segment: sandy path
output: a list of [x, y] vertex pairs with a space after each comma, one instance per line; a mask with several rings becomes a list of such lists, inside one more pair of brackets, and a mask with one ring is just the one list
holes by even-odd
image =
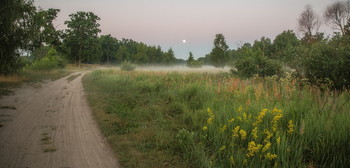
[[[0, 109], [0, 120], [4, 125], [0, 130], [0, 168], [7, 168], [88, 168], [110, 168], [119, 167], [114, 154], [109, 147], [99, 131], [95, 122], [92, 117], [92, 114], [87, 102], [81, 81], [84, 72], [78, 72], [72, 75], [80, 75], [70, 82], [67, 77], [54, 81], [45, 83], [40, 87], [31, 87], [27, 86], [16, 90], [13, 96], [4, 97], [0, 100], [0, 104], [3, 108]], [[14, 107], [17, 109], [4, 108], [4, 106]]]

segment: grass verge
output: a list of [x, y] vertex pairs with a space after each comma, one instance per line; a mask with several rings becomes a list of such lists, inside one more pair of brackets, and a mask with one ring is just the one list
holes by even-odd
[[185, 74], [152, 72], [126, 72], [107, 70], [98, 70], [86, 75], [83, 79], [84, 86], [88, 94], [88, 99], [103, 133], [107, 138], [116, 152], [123, 167], [346, 167], [350, 165], [350, 149], [343, 146], [350, 146], [349, 122], [350, 114], [349, 91], [338, 92], [315, 88], [304, 83], [299, 83], [288, 77], [283, 79], [265, 78], [257, 78], [250, 80], [242, 80], [231, 77], [227, 74]]

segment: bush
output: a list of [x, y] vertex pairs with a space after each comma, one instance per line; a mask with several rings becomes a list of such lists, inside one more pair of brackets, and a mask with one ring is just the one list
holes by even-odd
[[132, 71], [136, 69], [136, 65], [131, 63], [132, 62], [126, 61], [125, 61], [121, 64], [120, 68], [121, 70], [126, 71]]
[[264, 54], [260, 51], [256, 52], [250, 52], [250, 54], [245, 57], [240, 59], [235, 62], [235, 68], [230, 71], [235, 74], [238, 74], [239, 76], [248, 78], [253, 76], [253, 75], [257, 74], [262, 77], [277, 75], [281, 75], [282, 71], [282, 66], [276, 60], [270, 59], [263, 55]]
[[310, 82], [316, 85], [322, 85], [332, 83], [332, 88], [341, 90], [345, 88], [350, 88], [350, 53], [350, 46], [347, 44], [350, 40], [345, 37], [339, 39], [333, 39], [333, 41], [327, 42], [317, 43], [311, 46], [308, 52], [304, 53], [305, 61], [303, 64], [305, 75], [308, 78]]
[[25, 67], [27, 69], [41, 71], [49, 71], [54, 69], [63, 68], [64, 68], [67, 63], [66, 59], [55, 50], [56, 49], [51, 48], [46, 55], [46, 56], [36, 61], [32, 64]]

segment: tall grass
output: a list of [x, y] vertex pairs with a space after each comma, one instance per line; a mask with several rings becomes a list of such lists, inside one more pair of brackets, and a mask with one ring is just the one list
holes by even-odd
[[350, 153], [350, 132], [349, 91], [339, 92], [314, 87], [307, 84], [297, 82], [289, 76], [283, 79], [271, 78], [254, 78], [250, 80], [242, 80], [231, 77], [227, 74], [184, 74], [155, 72], [151, 73], [139, 72], [124, 72], [108, 70], [99, 70], [93, 72], [84, 78], [84, 85], [88, 92], [88, 98], [104, 133], [116, 150], [122, 163], [126, 167], [191, 167], [350, 167], [350, 161], [348, 157]]

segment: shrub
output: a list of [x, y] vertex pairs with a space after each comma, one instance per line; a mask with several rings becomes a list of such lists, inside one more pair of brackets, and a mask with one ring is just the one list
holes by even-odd
[[49, 71], [54, 69], [63, 68], [64, 68], [67, 63], [66, 59], [55, 50], [56, 49], [51, 48], [46, 55], [46, 56], [36, 61], [32, 64], [25, 67], [27, 69], [41, 71]]
[[263, 55], [264, 54], [260, 51], [256, 52], [250, 52], [250, 54], [245, 57], [240, 59], [235, 62], [235, 69], [231, 69], [231, 73], [238, 74], [239, 76], [248, 78], [253, 76], [253, 75], [257, 74], [262, 77], [277, 75], [281, 75], [282, 71], [282, 66], [276, 60], [270, 59]]
[[126, 61], [125, 61], [121, 64], [120, 68], [121, 70], [126, 71], [132, 71], [136, 69], [136, 65], [131, 63], [132, 62]]
[[350, 88], [350, 68], [349, 70], [350, 64], [350, 45], [344, 45], [346, 39], [337, 39], [327, 43], [317, 43], [311, 46], [308, 52], [304, 53], [305, 59], [304, 66], [305, 76], [309, 79], [312, 84], [320, 85], [329, 84], [330, 80], [333, 88], [338, 89]]

